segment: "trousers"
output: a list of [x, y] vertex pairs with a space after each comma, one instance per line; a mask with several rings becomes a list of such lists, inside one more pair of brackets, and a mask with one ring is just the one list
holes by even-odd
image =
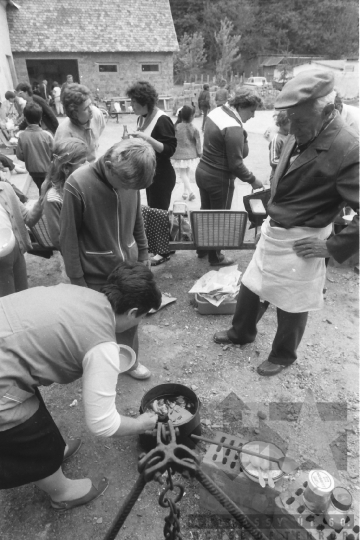
[[[201, 210], [219, 210], [224, 209], [229, 210], [231, 207], [234, 190], [234, 178], [231, 177], [229, 172], [214, 169], [200, 162], [196, 170], [196, 182], [200, 192], [201, 204]], [[214, 250], [208, 250], [208, 259], [210, 263], [218, 262], [222, 257], [221, 252]]]
[[[297, 349], [300, 344], [302, 338], [305, 330], [308, 316], [308, 312], [294, 313], [290, 313], [277, 308], [277, 330], [268, 359], [269, 362], [280, 365], [291, 365], [297, 358]], [[242, 284], [239, 293], [237, 301], [236, 310], [232, 322], [232, 326], [228, 331], [228, 336], [231, 341], [238, 344], [243, 345], [254, 341], [257, 333], [257, 324], [266, 309], [269, 303], [261, 304], [259, 297]]]

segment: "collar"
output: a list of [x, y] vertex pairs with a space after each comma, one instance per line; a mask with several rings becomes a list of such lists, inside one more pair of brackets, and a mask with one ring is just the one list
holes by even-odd
[[29, 125], [28, 125], [26, 129], [28, 131], [39, 131], [43, 129], [38, 125], [34, 124], [33, 124]]
[[243, 124], [240, 116], [236, 109], [228, 104], [228, 102], [222, 106], [222, 110], [230, 116], [231, 116], [237, 120], [240, 124], [242, 128], [243, 126]]
[[139, 122], [138, 129], [143, 132], [150, 124], [156, 115], [159, 109], [155, 106], [153, 110], [149, 113], [146, 115], [141, 116], [141, 121]]
[[95, 161], [96, 162], [90, 164], [90, 165], [94, 170], [99, 180], [106, 185], [109, 189], [114, 190], [113, 186], [109, 183], [106, 176], [105, 165], [104, 156], [103, 156], [99, 158]]
[[328, 119], [323, 125], [319, 133], [315, 138], [299, 148], [302, 153], [305, 150], [310, 146], [316, 149], [321, 150], [327, 150], [329, 149], [338, 130], [345, 125], [344, 121], [341, 118], [337, 110], [333, 112]]

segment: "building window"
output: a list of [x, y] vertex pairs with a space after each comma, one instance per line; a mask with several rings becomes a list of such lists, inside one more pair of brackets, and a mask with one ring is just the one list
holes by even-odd
[[159, 64], [142, 64], [141, 69], [142, 67], [142, 72], [159, 72]]
[[118, 71], [118, 67], [117, 64], [98, 64], [99, 72], [116, 72]]

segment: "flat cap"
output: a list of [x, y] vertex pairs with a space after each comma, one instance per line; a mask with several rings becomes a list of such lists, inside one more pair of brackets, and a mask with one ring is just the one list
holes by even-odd
[[287, 109], [330, 94], [334, 88], [334, 76], [331, 71], [315, 70], [309, 70], [300, 73], [292, 79], [286, 83], [277, 98], [275, 104], [275, 109]]

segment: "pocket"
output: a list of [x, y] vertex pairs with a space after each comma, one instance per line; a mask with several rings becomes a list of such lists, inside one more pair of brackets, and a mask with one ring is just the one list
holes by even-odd
[[0, 399], [0, 404], [4, 410], [4, 408], [11, 408], [18, 405], [23, 403], [34, 396], [34, 393], [26, 391], [21, 389], [15, 385], [11, 385], [13, 386], [9, 387]]
[[85, 251], [85, 253], [88, 255], [93, 255], [97, 256], [102, 255], [112, 255], [113, 253], [113, 251], [111, 250], [107, 251], [101, 252]]
[[128, 249], [129, 248], [133, 247], [136, 242], [134, 238], [133, 242], [131, 242], [130, 244], [126, 244], [128, 245]]

